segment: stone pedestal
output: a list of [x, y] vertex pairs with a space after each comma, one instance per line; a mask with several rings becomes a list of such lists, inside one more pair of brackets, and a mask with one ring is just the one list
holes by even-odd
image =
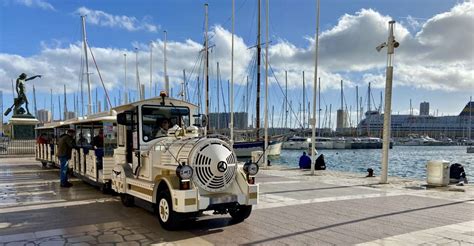
[[14, 116], [10, 118], [8, 125], [10, 129], [11, 135], [10, 135], [12, 139], [22, 139], [26, 140], [31, 139], [35, 139], [35, 129], [36, 125], [40, 122], [33, 116], [29, 115], [14, 115]]

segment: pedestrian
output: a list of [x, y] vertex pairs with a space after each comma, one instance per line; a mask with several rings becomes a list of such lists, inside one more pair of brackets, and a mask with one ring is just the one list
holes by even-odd
[[59, 158], [60, 162], [60, 186], [66, 188], [72, 187], [72, 183], [68, 182], [68, 178], [67, 174], [68, 170], [68, 163], [71, 158], [72, 149], [76, 147], [74, 137], [75, 133], [75, 129], [68, 129], [66, 133], [60, 136], [58, 140], [58, 148], [57, 157]]

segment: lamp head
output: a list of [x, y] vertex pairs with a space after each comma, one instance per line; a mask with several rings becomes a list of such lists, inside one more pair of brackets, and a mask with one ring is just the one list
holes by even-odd
[[379, 53], [386, 45], [386, 42], [383, 43], [376, 47], [376, 49]]

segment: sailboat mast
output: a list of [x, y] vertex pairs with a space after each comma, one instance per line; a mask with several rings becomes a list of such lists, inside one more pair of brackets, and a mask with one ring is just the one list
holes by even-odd
[[268, 165], [268, 140], [269, 140], [268, 135], [268, 81], [268, 57], [269, 35], [269, 0], [266, 0], [266, 31], [265, 52], [265, 96], [264, 101], [265, 99], [264, 106], [264, 136], [265, 140], [264, 147], [264, 163], [263, 167]]
[[[208, 39], [208, 5], [207, 3], [203, 6], [205, 6], [205, 55], [206, 59], [205, 74], [205, 113], [208, 118], [209, 116], [209, 70], [209, 66]], [[207, 135], [207, 131], [209, 130], [209, 125], [208, 123], [205, 129], [205, 135]]]
[[285, 101], [284, 99], [285, 103], [285, 128], [288, 128], [288, 123], [287, 125], [288, 117], [288, 82], [287, 71], [285, 71]]
[[234, 81], [233, 67], [234, 65], [234, 29], [235, 15], [234, 10], [235, 6], [235, 2], [236, 1], [232, 0], [232, 28], [231, 49], [231, 74], [230, 101], [230, 140], [232, 148], [233, 148], [234, 137], [233, 133], [234, 123], [234, 110], [233, 105], [234, 101], [234, 91], [233, 93]]
[[[166, 54], [167, 48], [167, 32], [165, 29], [164, 34], [164, 52], [163, 50], [164, 58], [164, 73], [165, 89], [167, 96], [170, 97], [169, 81], [167, 71], [167, 58]], [[207, 16], [206, 18], [206, 31], [207, 29]], [[207, 8], [206, 6], [206, 10], [207, 12]], [[206, 5], [207, 7], [207, 4]]]
[[303, 129], [305, 129], [305, 111], [306, 113], [305, 108], [306, 97], [305, 92], [306, 89], [305, 84], [305, 75], [304, 71], [302, 71], [303, 81]]
[[52, 115], [51, 118], [51, 122], [54, 121], [54, 111], [53, 96], [52, 89], [50, 89], [50, 101], [51, 115]]
[[184, 68], [183, 70], [183, 80], [182, 87], [181, 100], [184, 101], [185, 101], [185, 94], [186, 84], [185, 86], [186, 82], [186, 73]]
[[124, 54], [124, 85], [125, 83], [124, 92], [124, 104], [128, 104], [128, 93], [127, 76], [127, 56], [124, 52], [123, 56]]
[[150, 98], [153, 97], [153, 92], [152, 94], [153, 89], [152, 84], [152, 75], [153, 59], [153, 41], [151, 41], [150, 44], [150, 88], [149, 86], [150, 94]]
[[64, 108], [63, 106], [64, 110], [64, 119], [67, 120], [67, 111], [68, 113], [67, 107], [66, 92], [66, 86], [64, 83]]
[[469, 140], [473, 139], [472, 138], [472, 111], [472, 96], [470, 96], [469, 107], [469, 132], [468, 130], [469, 134]]
[[137, 92], [137, 101], [143, 99], [142, 96], [141, 86], [140, 83], [138, 67], [138, 48], [135, 48], [136, 62], [136, 76]]
[[312, 126], [312, 141], [311, 150], [312, 158], [311, 171], [311, 175], [314, 175], [316, 161], [315, 144], [316, 121], [316, 101], [318, 70], [318, 59], [319, 37], [319, 28], [320, 6], [320, 0], [318, 0], [317, 3], [317, 20], [315, 39], [315, 64], [314, 75], [313, 96], [313, 103]]
[[357, 111], [356, 118], [356, 125], [355, 123], [356, 131], [356, 136], [358, 136], [358, 132], [357, 127], [359, 123], [359, 101], [358, 90], [358, 86], [356, 86], [356, 113]]
[[368, 114], [366, 116], [367, 132], [369, 138], [371, 136], [370, 131], [370, 123], [369, 119], [371, 108], [371, 101], [370, 103], [371, 97], [371, 84], [369, 81], [368, 92], [368, 112], [367, 110]]
[[344, 111], [343, 100], [343, 81], [342, 79], [340, 83], [341, 89], [341, 105], [340, 110]]
[[[36, 96], [36, 92], [34, 84], [33, 85], [33, 95], [34, 109], [35, 115], [37, 118], [38, 114], [37, 107]], [[3, 108], [2, 111], [3, 113]], [[3, 128], [2, 129], [3, 131]]]
[[[319, 104], [318, 111], [318, 127], [319, 131], [318, 132], [318, 136], [321, 137], [321, 95], [320, 97], [321, 89], [321, 80], [319, 76], [318, 81], [318, 106]], [[316, 106], [315, 104], [314, 106]]]
[[258, 0], [258, 23], [257, 44], [257, 85], [256, 106], [256, 138], [259, 139], [260, 118], [260, 96], [261, 84], [260, 80], [261, 74], [260, 68], [261, 66], [261, 36], [260, 38], [261, 32], [261, 0]]
[[88, 61], [87, 42], [86, 32], [85, 21], [85, 16], [81, 16], [82, 23], [83, 39], [83, 46], [85, 54], [85, 60], [86, 74], [88, 89], [88, 103], [87, 114], [90, 115], [92, 111], [92, 101], [91, 88], [90, 77]]
[[220, 102], [220, 98], [219, 94], [220, 90], [220, 75], [219, 66], [219, 62], [217, 62], [217, 88], [217, 110], [216, 114], [217, 118], [217, 124], [216, 128], [219, 129], [220, 129], [220, 122], [219, 118], [220, 108], [219, 106]]

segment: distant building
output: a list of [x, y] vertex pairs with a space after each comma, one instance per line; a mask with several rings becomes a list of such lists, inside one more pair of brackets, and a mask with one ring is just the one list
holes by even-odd
[[51, 122], [52, 118], [52, 115], [50, 111], [45, 109], [39, 109], [37, 113], [37, 118], [41, 123], [50, 122]]
[[[209, 127], [213, 129], [218, 129], [229, 128], [230, 120], [230, 113], [210, 113], [209, 116]], [[244, 129], [248, 128], [248, 113], [244, 112], [234, 112], [234, 128], [239, 129]]]
[[[392, 137], [406, 137], [412, 134], [425, 135], [436, 138], [446, 137], [457, 138], [468, 138], [470, 133], [474, 131], [474, 124], [470, 124], [469, 117], [473, 123], [474, 121], [474, 112], [469, 113], [474, 110], [474, 102], [469, 102], [463, 109], [459, 115], [437, 117], [428, 115], [391, 115], [391, 133]], [[365, 113], [366, 118], [364, 119], [358, 124], [357, 129], [360, 134], [373, 136], [376, 137], [381, 137], [383, 130], [383, 119], [384, 115], [375, 111]]]
[[71, 111], [66, 112], [64, 113], [65, 115], [64, 120], [67, 120], [76, 118], [76, 113]]
[[420, 115], [423, 116], [427, 116], [429, 115], [429, 111], [430, 105], [429, 107], [429, 102], [421, 102], [420, 105]]
[[339, 110], [337, 110], [337, 114], [336, 131], [340, 131], [337, 129], [339, 129], [347, 128], [347, 112], [341, 109]]

